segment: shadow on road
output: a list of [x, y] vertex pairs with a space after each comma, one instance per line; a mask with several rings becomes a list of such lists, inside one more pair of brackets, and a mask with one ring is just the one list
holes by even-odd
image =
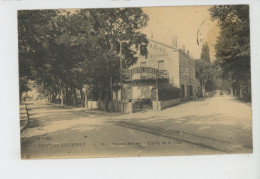
[[[62, 141], [69, 142], [88, 142], [89, 146], [93, 151], [100, 150], [96, 145], [95, 141], [102, 141], [107, 140], [116, 141], [133, 139], [140, 140], [132, 130], [163, 137], [177, 139], [194, 144], [228, 153], [248, 153], [252, 152], [252, 122], [250, 114], [250, 108], [244, 110], [247, 106], [229, 97], [216, 97], [201, 101], [194, 101], [186, 103], [158, 112], [152, 111], [148, 112], [131, 114], [115, 113], [108, 113], [103, 111], [95, 110], [64, 109], [59, 107], [41, 104], [29, 104], [30, 114], [32, 122], [29, 127], [21, 136], [21, 140], [22, 152], [25, 158], [34, 152], [35, 156], [39, 153], [46, 156], [49, 151], [48, 149], [32, 149], [33, 145], [41, 143], [57, 143]], [[40, 141], [41, 136], [56, 136], [50, 141]], [[237, 109], [230, 111], [230, 108]]]

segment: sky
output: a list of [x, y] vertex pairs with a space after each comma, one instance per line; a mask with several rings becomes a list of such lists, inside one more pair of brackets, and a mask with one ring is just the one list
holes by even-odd
[[[149, 17], [149, 21], [147, 27], [143, 29], [143, 33], [146, 33], [149, 39], [152, 35], [154, 40], [165, 43], [166, 44], [171, 45], [171, 40], [173, 36], [177, 36], [177, 44], [178, 48], [182, 48], [182, 45], [185, 45], [185, 50], [190, 52], [192, 56], [196, 59], [200, 58], [201, 47], [204, 42], [207, 42], [209, 46], [210, 52], [211, 61], [214, 61], [215, 57], [215, 46], [217, 37], [219, 33], [219, 29], [217, 25], [217, 21], [212, 21], [209, 14], [208, 10], [210, 6], [183, 6], [175, 7], [147, 7], [142, 9]], [[197, 37], [199, 40], [199, 46], [197, 41]]]

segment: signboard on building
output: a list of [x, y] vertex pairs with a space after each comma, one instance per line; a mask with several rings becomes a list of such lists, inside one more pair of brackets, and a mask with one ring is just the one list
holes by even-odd
[[134, 75], [132, 74], [143, 73], [147, 73], [156, 74], [158, 70], [159, 69], [148, 67], [137, 67], [132, 69], [131, 70], [131, 74]]
[[156, 74], [157, 74], [157, 78], [168, 78], [168, 74], [167, 70], [159, 70], [155, 68], [147, 67], [138, 67], [131, 69], [131, 74], [132, 80], [147, 79], [154, 79], [156, 78]]

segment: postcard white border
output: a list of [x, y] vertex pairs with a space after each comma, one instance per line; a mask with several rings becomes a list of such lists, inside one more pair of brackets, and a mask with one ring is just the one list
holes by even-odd
[[[254, 0], [248, 1], [236, 0], [199, 0], [195, 2], [192, 0], [182, 0], [176, 1], [166, 0], [99, 0], [47, 0], [43, 1], [35, 0], [0, 0], [1, 36], [0, 41], [0, 71], [1, 85], [0, 90], [1, 94], [0, 105], [1, 112], [0, 123], [0, 174], [0, 178], [35, 178], [39, 179], [44, 178], [127, 178], [229, 178], [260, 178], [260, 132], [259, 128], [260, 124], [260, 112], [259, 108], [260, 104], [260, 87], [259, 83], [260, 71], [259, 69], [260, 65], [260, 26], [259, 22], [260, 12], [260, 1]], [[253, 98], [252, 102], [253, 106], [253, 130], [254, 154], [234, 155], [184, 156], [125, 158], [75, 159], [35, 160], [20, 160], [20, 146], [18, 100], [18, 94], [17, 29], [16, 13], [18, 9], [46, 9], [69, 8], [88, 8], [111, 7], [134, 7], [157, 6], [175, 6], [198, 5], [215, 5], [218, 4], [250, 4], [251, 40], [251, 64], [252, 76]]]

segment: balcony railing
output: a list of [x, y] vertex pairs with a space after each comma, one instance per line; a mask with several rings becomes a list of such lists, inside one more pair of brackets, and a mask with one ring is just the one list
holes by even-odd
[[156, 79], [157, 76], [157, 79], [169, 79], [169, 72], [166, 70], [159, 70], [155, 68], [147, 67], [135, 67], [137, 68], [129, 69], [124, 69], [123, 75], [124, 77], [124, 81], [139, 80], [152, 79]]

